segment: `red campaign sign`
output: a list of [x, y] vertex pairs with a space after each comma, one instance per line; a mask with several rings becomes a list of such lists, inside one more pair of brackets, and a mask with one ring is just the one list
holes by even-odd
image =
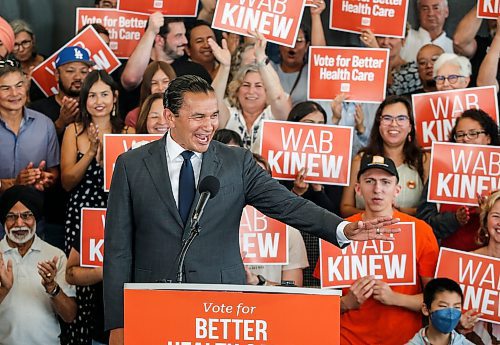
[[478, 206], [477, 194], [486, 195], [488, 192], [500, 189], [500, 148], [496, 146], [449, 143], [434, 142], [432, 146], [430, 171], [429, 174], [429, 184], [428, 201], [432, 202], [473, 206]]
[[482, 255], [445, 248], [443, 246], [440, 251], [436, 269], [435, 277], [444, 277], [449, 278], [455, 281], [460, 285], [463, 292], [463, 310], [469, 310], [474, 309], [483, 314], [480, 320], [493, 323], [500, 324], [500, 259]]
[[108, 192], [111, 185], [111, 181], [116, 161], [119, 155], [130, 150], [144, 145], [150, 142], [161, 139], [163, 135], [153, 134], [105, 134], [103, 139], [104, 185], [104, 191]]
[[80, 240], [80, 265], [83, 267], [103, 267], [104, 243], [104, 235], [106, 211], [106, 208], [90, 208], [84, 207], [81, 209]]
[[257, 31], [264, 35], [268, 41], [281, 45], [290, 47], [294, 47], [298, 33], [303, 12], [306, 0], [296, 0], [292, 1], [284, 0], [218, 0], [216, 7], [212, 25], [213, 28], [246, 36], [250, 36], [248, 31]]
[[496, 20], [497, 18], [500, 14], [500, 1], [496, 0], [478, 0], [477, 5], [477, 17], [481, 18], [494, 19]]
[[466, 110], [471, 109], [481, 109], [490, 115], [497, 124], [499, 123], [499, 117], [497, 93], [494, 86], [488, 86], [486, 87], [480, 87], [446, 91], [417, 94], [412, 95], [412, 99], [413, 111], [415, 119], [416, 135], [417, 140], [423, 148], [429, 149], [434, 141], [449, 141], [449, 136], [457, 118]]
[[350, 173], [353, 132], [352, 127], [298, 123], [282, 121], [264, 121], [262, 128], [261, 155], [269, 162], [273, 177], [282, 180], [294, 180], [301, 169], [307, 167], [306, 182], [337, 185], [348, 185]]
[[115, 9], [89, 8], [77, 8], [76, 21], [76, 32], [86, 25], [97, 23], [102, 25], [109, 31], [110, 37], [110, 42], [109, 46], [116, 56], [121, 59], [126, 59], [130, 56], [145, 32], [146, 25], [149, 19], [148, 15], [117, 10]]
[[308, 99], [331, 101], [340, 93], [345, 93], [348, 102], [363, 102], [380, 103], [385, 99], [389, 53], [389, 49], [331, 47], [310, 47], [309, 51], [308, 78]]
[[326, 241], [320, 240], [320, 272], [322, 288], [338, 288], [349, 287], [360, 278], [371, 275], [393, 286], [402, 285], [414, 285], [416, 281], [416, 256], [414, 223], [401, 222], [393, 227], [401, 228], [401, 232], [393, 235], [394, 241], [371, 240], [363, 242], [354, 241], [347, 247], [341, 249]]
[[277, 265], [287, 265], [289, 260], [288, 255], [288, 243], [289, 239], [288, 234], [287, 225], [267, 216], [263, 214], [252, 206], [246, 206], [243, 211], [241, 220], [239, 233], [240, 241], [240, 251], [245, 252], [244, 263], [248, 264]]
[[55, 61], [60, 51], [67, 46], [78, 46], [85, 49], [89, 52], [91, 60], [95, 63], [94, 69], [103, 69], [110, 73], [116, 69], [122, 64], [98, 34], [93, 27], [89, 26], [79, 34], [72, 39], [52, 55], [35, 68], [32, 73], [32, 79], [47, 97], [51, 96], [58, 93], [57, 84], [55, 77]]
[[159, 11], [165, 16], [194, 17], [196, 17], [198, 12], [198, 6], [199, 0], [184, 0], [180, 1], [172, 0], [118, 0], [117, 5], [117, 9], [127, 11], [150, 14]]
[[356, 33], [361, 33], [361, 29], [370, 29], [376, 36], [401, 37], [405, 37], [407, 14], [408, 4], [408, 0], [393, 0], [389, 1], [373, 0], [332, 0], [330, 6], [330, 29]]

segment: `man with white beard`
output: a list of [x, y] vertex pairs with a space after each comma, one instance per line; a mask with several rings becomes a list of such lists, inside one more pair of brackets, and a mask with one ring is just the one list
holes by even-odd
[[63, 252], [40, 239], [36, 234], [36, 224], [42, 215], [43, 203], [42, 196], [31, 186], [17, 185], [5, 191], [0, 198], [0, 221], [4, 226], [6, 233], [5, 237], [0, 241], [0, 344], [8, 345], [21, 344], [37, 344], [44, 345], [59, 344], [60, 327], [57, 316], [66, 322], [70, 322], [75, 318], [77, 307], [75, 300], [75, 287], [68, 284], [65, 279], [66, 263], [66, 258]]

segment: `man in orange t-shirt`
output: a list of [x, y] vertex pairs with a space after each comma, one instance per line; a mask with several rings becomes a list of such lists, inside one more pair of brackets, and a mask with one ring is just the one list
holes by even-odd
[[343, 296], [341, 300], [340, 338], [341, 344], [400, 345], [409, 341], [422, 326], [422, 316], [420, 312], [423, 301], [422, 291], [425, 284], [433, 278], [439, 251], [437, 241], [431, 229], [425, 222], [393, 209], [393, 202], [401, 190], [398, 173], [394, 163], [391, 159], [379, 156], [364, 155], [362, 159], [355, 190], [366, 202], [365, 212], [354, 215], [347, 219], [351, 222], [370, 219], [381, 216], [391, 216], [399, 219], [403, 222], [415, 222], [416, 258], [417, 284], [401, 286], [390, 286], [382, 280], [378, 280], [371, 276], [364, 277], [358, 280], [348, 289], [343, 289]]

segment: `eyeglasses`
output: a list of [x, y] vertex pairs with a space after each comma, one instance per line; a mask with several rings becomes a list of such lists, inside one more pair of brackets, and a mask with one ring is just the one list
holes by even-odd
[[476, 139], [477, 139], [480, 134], [486, 134], [486, 131], [483, 131], [471, 130], [467, 132], [456, 132], [454, 135], [454, 139], [458, 141], [458, 140], [462, 140], [466, 137], [471, 140]]
[[4, 68], [7, 66], [18, 68], [20, 67], [20, 64], [18, 60], [12, 59], [7, 59], [3, 60], [0, 60], [0, 68]]
[[381, 115], [380, 118], [380, 122], [384, 125], [390, 125], [393, 123], [394, 119], [398, 125], [402, 125], [407, 123], [409, 120], [409, 116], [405, 115], [399, 115], [395, 116], [389, 115]]
[[465, 76], [452, 74], [447, 77], [440, 75], [436, 76], [433, 78], [437, 85], [438, 84], [443, 84], [447, 79], [450, 84], [455, 84], [458, 80], [460, 78], [465, 78]]
[[33, 42], [32, 40], [25, 40], [19, 43], [14, 43], [13, 51], [16, 52], [22, 47], [25, 49], [30, 48]]
[[32, 221], [34, 217], [34, 215], [32, 212], [28, 211], [24, 212], [18, 213], [15, 213], [11, 212], [6, 215], [6, 222], [13, 223], [14, 223], [20, 218], [24, 221]]

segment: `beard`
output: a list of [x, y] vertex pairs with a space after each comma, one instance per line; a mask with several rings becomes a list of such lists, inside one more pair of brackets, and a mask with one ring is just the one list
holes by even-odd
[[67, 96], [75, 98], [80, 96], [80, 90], [77, 90], [71, 89], [71, 86], [68, 88], [65, 87], [60, 79], [58, 84], [60, 92], [61, 91]]
[[[17, 244], [24, 244], [29, 241], [33, 238], [36, 232], [36, 224], [34, 224], [32, 228], [25, 226], [17, 227], [13, 227], [9, 230], [7, 232], [7, 238], [11, 241]], [[26, 233], [24, 234], [20, 234], [21, 231], [26, 231]], [[5, 229], [7, 229], [6, 226]]]
[[182, 54], [177, 53], [177, 51], [173, 49], [168, 45], [166, 41], [165, 42], [164, 49], [163, 49], [165, 54], [170, 58], [174, 60], [175, 60], [183, 56], [184, 54], [184, 52], [182, 52]]

